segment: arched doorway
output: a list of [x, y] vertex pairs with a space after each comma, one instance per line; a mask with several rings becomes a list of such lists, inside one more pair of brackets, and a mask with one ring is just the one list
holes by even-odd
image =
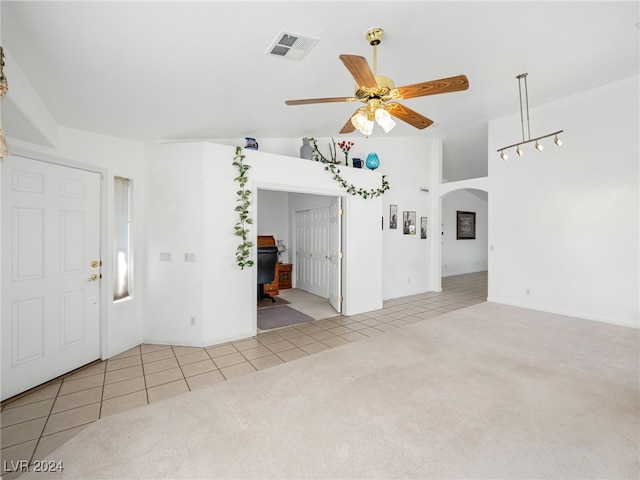
[[[431, 266], [431, 273], [436, 291], [443, 291], [443, 277], [447, 277], [484, 271], [488, 271], [489, 263], [488, 253], [490, 249], [488, 245], [489, 232], [488, 211], [489, 192], [487, 186], [488, 177], [484, 177], [457, 182], [451, 182], [438, 185], [434, 190], [437, 200], [434, 206], [434, 220], [439, 227], [440, 241], [435, 243], [433, 247], [433, 256], [434, 260]], [[457, 238], [458, 212], [472, 213], [474, 217], [474, 238]]]

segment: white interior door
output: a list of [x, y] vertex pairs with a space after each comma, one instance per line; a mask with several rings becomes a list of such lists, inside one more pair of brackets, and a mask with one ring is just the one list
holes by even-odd
[[11, 156], [2, 162], [2, 368], [2, 396], [3, 400], [95, 360], [100, 357], [100, 199], [101, 177], [98, 173]]
[[342, 298], [341, 281], [342, 250], [341, 247], [341, 234], [342, 214], [341, 197], [337, 197], [332, 200], [330, 209], [329, 226], [329, 301], [333, 308], [339, 313], [341, 313]]
[[296, 212], [296, 287], [324, 298], [329, 298], [329, 222], [330, 208], [320, 208]]

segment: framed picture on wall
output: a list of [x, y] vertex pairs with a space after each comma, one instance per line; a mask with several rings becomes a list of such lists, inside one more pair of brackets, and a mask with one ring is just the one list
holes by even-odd
[[457, 211], [457, 234], [456, 239], [476, 239], [476, 227], [475, 223], [476, 217], [476, 213], [474, 212]]
[[421, 223], [420, 221], [421, 226], [420, 231], [420, 238], [423, 239], [427, 239], [427, 217], [421, 217]]
[[389, 220], [389, 228], [392, 229], [397, 229], [397, 217], [398, 209], [397, 205], [390, 205]]
[[414, 235], [416, 234], [416, 211], [403, 211], [403, 234]]

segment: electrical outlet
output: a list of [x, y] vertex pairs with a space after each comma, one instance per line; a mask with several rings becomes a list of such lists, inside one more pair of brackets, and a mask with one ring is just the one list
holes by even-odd
[[193, 316], [191, 316], [190, 319], [190, 324], [191, 326], [195, 326], [196, 322], [196, 318]]
[[530, 295], [530, 291], [527, 287], [527, 289], [525, 289], [525, 293], [526, 295]]
[[170, 262], [171, 260], [171, 252], [160, 252], [160, 261], [163, 262]]
[[184, 257], [184, 261], [187, 262], [195, 262], [196, 260], [196, 254], [192, 252], [185, 252]]

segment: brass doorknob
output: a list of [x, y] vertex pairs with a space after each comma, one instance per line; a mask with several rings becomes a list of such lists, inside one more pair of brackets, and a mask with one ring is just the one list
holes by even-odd
[[91, 282], [96, 281], [100, 278], [100, 275], [96, 274], [92, 274], [90, 277], [89, 281]]

